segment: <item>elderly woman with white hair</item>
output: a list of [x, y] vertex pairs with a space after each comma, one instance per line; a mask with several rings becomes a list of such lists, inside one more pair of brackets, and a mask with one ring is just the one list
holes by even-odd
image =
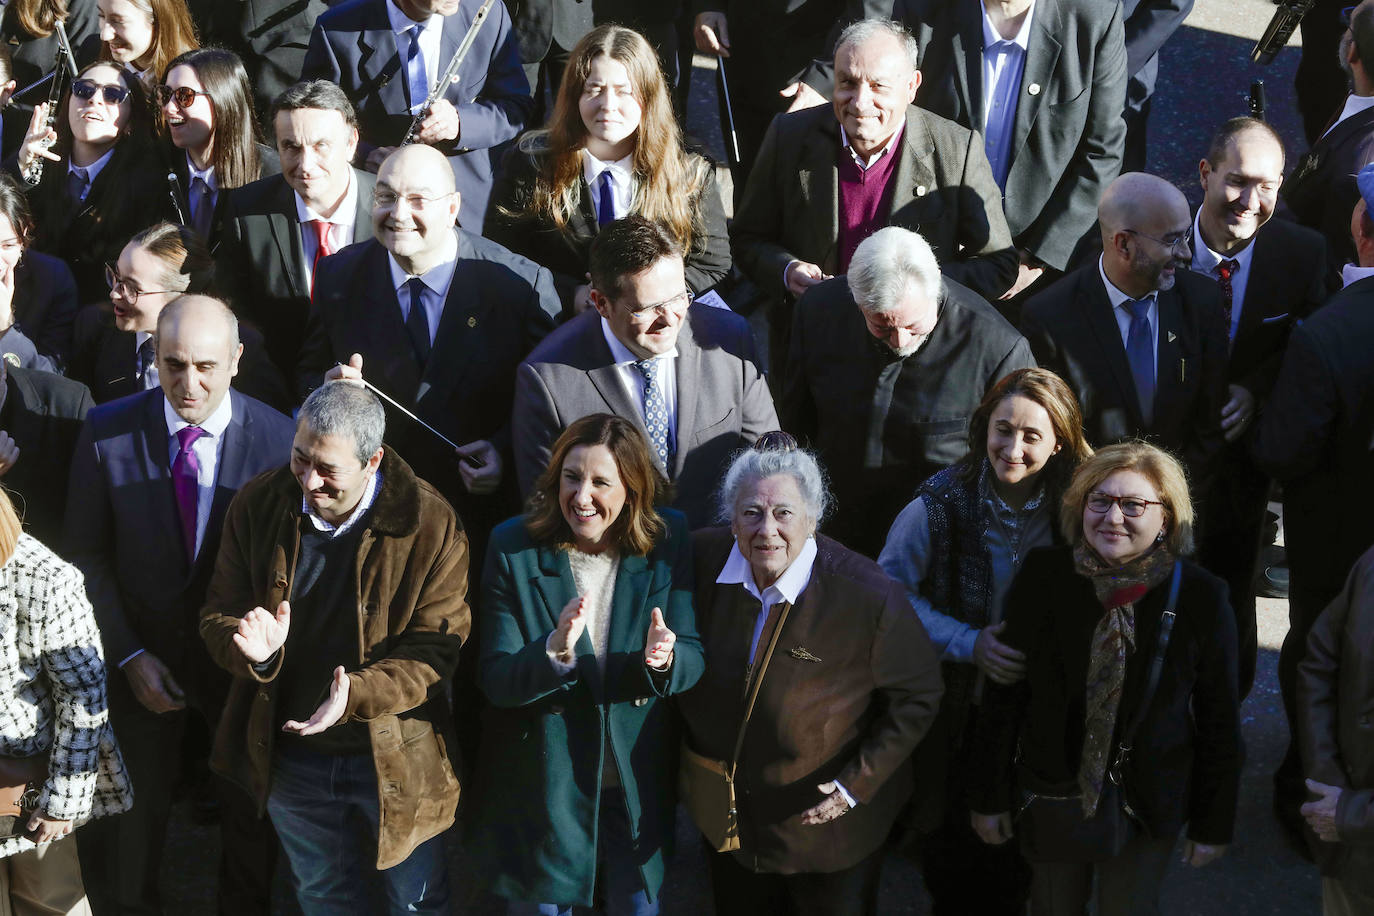
[[935, 652], [901, 590], [875, 563], [816, 533], [829, 501], [819, 463], [786, 433], [769, 433], [734, 459], [719, 493], [719, 518], [730, 527], [701, 530], [694, 535], [696, 614], [706, 659], [705, 671], [697, 685], [679, 698], [689, 755], [734, 766], [738, 846], [731, 851], [709, 853], [716, 914], [796, 913], [867, 914], [875, 912], [884, 841], [913, 784], [908, 759], [935, 717], [942, 689]]

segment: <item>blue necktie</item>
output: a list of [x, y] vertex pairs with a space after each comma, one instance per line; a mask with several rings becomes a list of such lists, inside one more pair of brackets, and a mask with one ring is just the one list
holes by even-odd
[[430, 332], [426, 312], [421, 298], [425, 283], [418, 277], [411, 277], [406, 284], [410, 293], [410, 306], [405, 323], [416, 359], [420, 367], [424, 368], [431, 350]]
[[670, 461], [667, 408], [664, 394], [658, 382], [655, 367], [655, 359], [641, 359], [634, 364], [643, 376], [644, 382], [643, 398], [645, 427], [648, 434], [649, 444], [658, 458], [666, 476], [672, 478], [672, 468]]
[[426, 100], [428, 95], [427, 77], [424, 57], [420, 45], [420, 36], [424, 27], [417, 24], [404, 33], [411, 39], [405, 60], [407, 80], [408, 99], [412, 112]]
[[604, 226], [615, 219], [614, 194], [614, 178], [613, 173], [609, 168], [600, 173], [600, 186], [597, 217], [598, 227]]
[[1153, 336], [1148, 314], [1152, 302], [1149, 298], [1128, 300], [1125, 304], [1131, 314], [1126, 347], [1127, 355], [1144, 423], [1148, 427], [1152, 425], [1155, 390], [1155, 362]]

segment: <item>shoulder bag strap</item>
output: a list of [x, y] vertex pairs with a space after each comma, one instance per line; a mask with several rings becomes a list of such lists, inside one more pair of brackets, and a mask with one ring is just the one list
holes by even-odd
[[791, 606], [791, 602], [782, 602], [780, 613], [769, 642], [752, 682], [747, 700], [744, 715], [737, 736], [729, 767], [729, 776], [733, 780], [742, 748], [748, 723], [770, 661], [778, 642]]
[[1123, 761], [1130, 755], [1135, 734], [1148, 711], [1149, 706], [1157, 689], [1176, 616], [1176, 609], [1181, 583], [1182, 566], [1181, 561], [1175, 561], [1169, 593], [1160, 621], [1156, 650], [1151, 662], [1146, 685], [1136, 710], [1120, 742], [1119, 761]]

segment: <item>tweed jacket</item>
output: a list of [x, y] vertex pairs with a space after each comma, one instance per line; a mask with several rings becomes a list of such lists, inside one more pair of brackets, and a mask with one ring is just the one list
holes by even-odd
[[[467, 539], [452, 508], [393, 451], [385, 451], [379, 470], [383, 478], [359, 543], [356, 573], [360, 657], [340, 660], [349, 671], [350, 691], [341, 722], [364, 722], [368, 726], [381, 800], [377, 868], [388, 868], [403, 861], [416, 846], [447, 829], [454, 819], [459, 794], [457, 750], [446, 692], [471, 625], [466, 593], [469, 558]], [[295, 650], [290, 635], [268, 671], [259, 674], [232, 641], [242, 616], [256, 606], [274, 609], [291, 597], [302, 522], [302, 493], [288, 466], [256, 477], [239, 491], [229, 509], [215, 570], [201, 615], [200, 631], [214, 661], [235, 676], [215, 740], [211, 766], [245, 788], [262, 809], [270, 791], [271, 762], [276, 731], [277, 680], [285, 654]]]
[[[0, 571], [0, 706], [0, 755], [20, 757], [51, 751], [48, 776], [37, 803], [52, 818], [80, 823], [127, 810], [133, 802], [132, 790], [107, 714], [105, 667], [99, 634], [80, 572], [29, 535], [22, 534], [14, 553]], [[0, 841], [0, 857], [35, 848], [33, 843], [19, 836]]]

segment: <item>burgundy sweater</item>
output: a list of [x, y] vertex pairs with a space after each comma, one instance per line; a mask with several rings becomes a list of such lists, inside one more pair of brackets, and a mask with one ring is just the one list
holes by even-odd
[[893, 179], [905, 129], [903, 125], [881, 158], [866, 170], [855, 161], [848, 148], [841, 146], [837, 152], [839, 215], [838, 245], [839, 251], [838, 274], [847, 274], [849, 263], [858, 244], [874, 232], [886, 225], [893, 198]]

